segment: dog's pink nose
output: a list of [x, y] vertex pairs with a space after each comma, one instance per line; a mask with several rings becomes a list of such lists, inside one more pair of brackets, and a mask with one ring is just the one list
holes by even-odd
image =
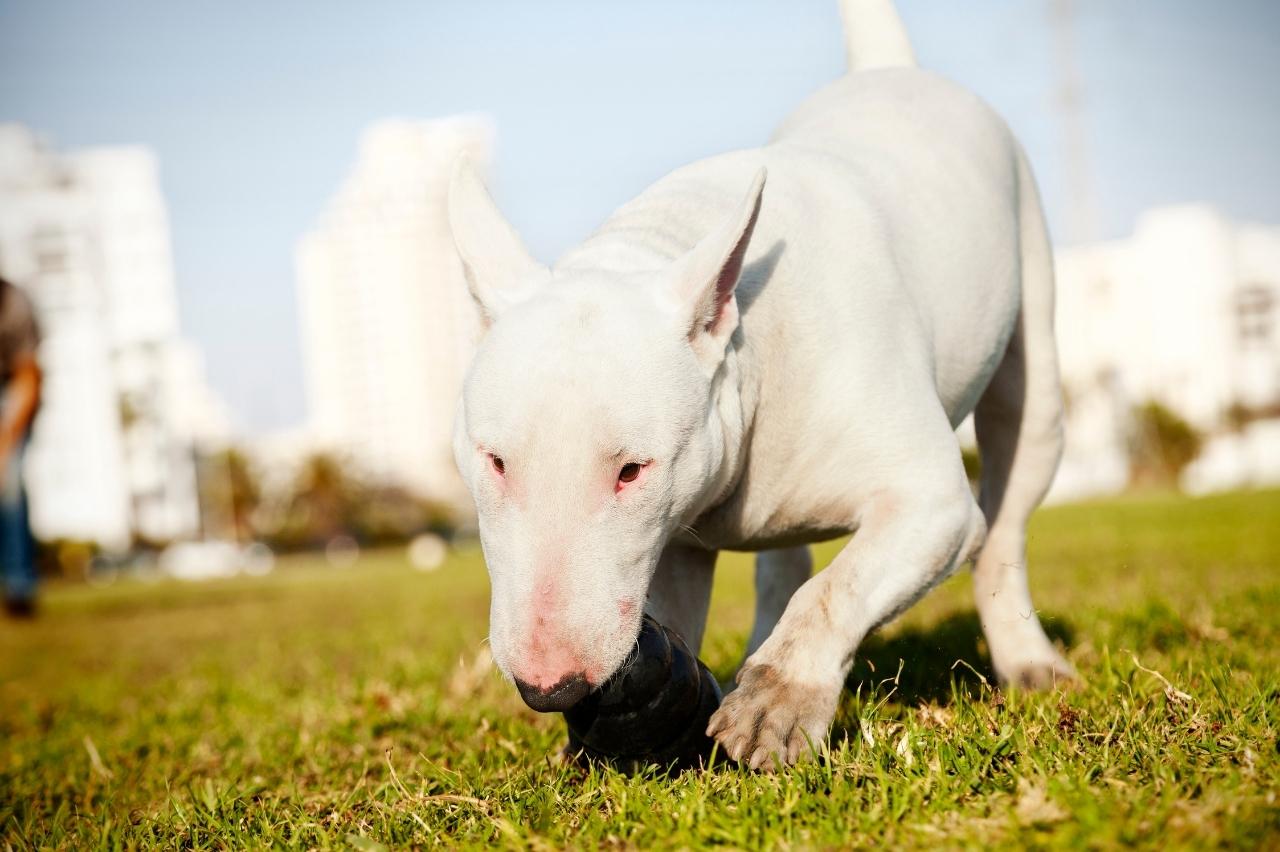
[[563, 712], [570, 709], [583, 699], [592, 688], [583, 674], [568, 675], [549, 688], [538, 687], [516, 678], [515, 682], [523, 700], [532, 709], [539, 712]]
[[575, 704], [591, 690], [589, 671], [580, 648], [566, 636], [560, 626], [540, 616], [532, 626], [527, 641], [511, 672], [523, 699], [531, 708], [540, 712], [562, 711]]

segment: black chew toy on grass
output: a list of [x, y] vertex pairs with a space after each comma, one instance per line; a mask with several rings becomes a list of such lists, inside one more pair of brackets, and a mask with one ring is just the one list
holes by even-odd
[[718, 682], [678, 635], [645, 614], [636, 649], [616, 674], [564, 714], [569, 730], [569, 754], [630, 771], [646, 764], [687, 769], [704, 762], [710, 757], [712, 742], [705, 733], [710, 717], [718, 707], [722, 698]]

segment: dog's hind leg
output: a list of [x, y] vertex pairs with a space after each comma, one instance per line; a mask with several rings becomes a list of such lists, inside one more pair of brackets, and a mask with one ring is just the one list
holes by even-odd
[[974, 596], [996, 672], [1001, 681], [1040, 689], [1071, 677], [1075, 673], [1046, 636], [1033, 605], [1028, 588], [1026, 558], [1026, 527], [1030, 514], [1038, 506], [1050, 486], [1062, 452], [1062, 406], [1053, 323], [1053, 273], [1051, 252], [1035, 186], [1024, 158], [1020, 156], [1022, 304], [1018, 325], [1002, 362], [976, 408], [975, 423], [982, 464], [979, 502], [988, 525], [988, 535], [974, 566]]
[[755, 588], [756, 598], [754, 627], [747, 644], [745, 657], [749, 657], [756, 652], [772, 632], [796, 590], [808, 580], [812, 571], [812, 561], [809, 546], [800, 546], [762, 551], [757, 554], [755, 562]]

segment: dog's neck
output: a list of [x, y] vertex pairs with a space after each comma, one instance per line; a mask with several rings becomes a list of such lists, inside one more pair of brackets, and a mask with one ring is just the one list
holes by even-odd
[[743, 329], [739, 328], [732, 338], [724, 359], [712, 380], [711, 397], [707, 427], [711, 435], [718, 438], [718, 449], [714, 454], [714, 466], [702, 494], [702, 498], [683, 521], [686, 525], [692, 525], [696, 519], [728, 498], [736, 488], [741, 477], [753, 420], [755, 392], [747, 383], [740, 355], [743, 341]]

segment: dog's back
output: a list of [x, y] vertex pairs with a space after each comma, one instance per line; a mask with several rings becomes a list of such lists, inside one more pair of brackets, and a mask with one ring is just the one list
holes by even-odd
[[[848, 287], [903, 287], [932, 339], [939, 367], [939, 391], [956, 423], [970, 411], [1008, 339], [998, 335], [983, 335], [983, 329], [1005, 328], [1018, 303], [1018, 239], [1021, 208], [1019, 149], [1003, 120], [974, 94], [934, 73], [912, 67], [876, 69], [851, 73], [812, 96], [783, 123], [765, 150], [770, 173], [822, 174], [827, 183], [820, 193], [840, 192], [845, 197], [831, 201], [825, 217], [847, 233], [830, 237], [857, 248], [847, 280]], [[865, 269], [867, 234], [878, 246], [893, 246], [893, 276]]]
[[[874, 343], [860, 317], [879, 315], [886, 346], [896, 345], [903, 334], [926, 336], [935, 360], [938, 391], [954, 423], [970, 412], [1000, 359], [1019, 301], [1017, 259], [1020, 215], [1019, 149], [1002, 119], [975, 95], [943, 77], [915, 67], [908, 51], [878, 48], [854, 63], [858, 40], [851, 38], [851, 72], [808, 98], [783, 122], [767, 146], [710, 157], [673, 171], [616, 212], [592, 237], [562, 258], [556, 268], [622, 269], [661, 265], [682, 255], [730, 211], [753, 173], [764, 166], [770, 179], [739, 291], [745, 333], [769, 344], [752, 349], [778, 375], [816, 375], [880, 356], [864, 348]], [[883, 319], [892, 315], [924, 326], [905, 330]], [[877, 0], [853, 0], [852, 7], [893, 9]], [[829, 342], [816, 352], [799, 335]], [[882, 34], [891, 27], [883, 23], [873, 29]]]

